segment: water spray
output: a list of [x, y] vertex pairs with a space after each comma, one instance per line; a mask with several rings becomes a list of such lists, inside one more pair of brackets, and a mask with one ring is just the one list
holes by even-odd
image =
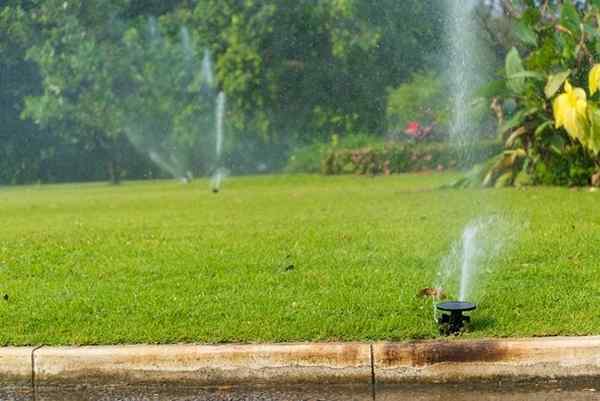
[[219, 166], [216, 170], [211, 180], [212, 193], [219, 193], [222, 181], [225, 175], [224, 168], [221, 167], [222, 161], [223, 140], [224, 132], [224, 120], [226, 101], [226, 97], [224, 92], [219, 92], [216, 101], [216, 127], [215, 131], [216, 137], [216, 160]]

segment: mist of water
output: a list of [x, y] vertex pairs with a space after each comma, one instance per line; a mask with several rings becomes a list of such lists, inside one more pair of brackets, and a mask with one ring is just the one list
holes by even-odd
[[217, 168], [211, 180], [211, 185], [214, 192], [218, 192], [220, 190], [222, 182], [226, 174], [223, 164], [222, 156], [224, 136], [224, 122], [226, 102], [226, 97], [224, 92], [219, 92], [216, 101], [216, 131], [215, 129], [216, 156]]
[[215, 82], [213, 70], [213, 64], [211, 55], [209, 50], [205, 48], [202, 63], [202, 76], [206, 85], [210, 88], [213, 88]]
[[226, 108], [226, 97], [224, 92], [219, 92], [217, 97], [216, 116], [216, 158], [218, 163], [221, 163], [223, 145], [225, 106]]
[[160, 38], [157, 22], [156, 17], [152, 16], [148, 18], [148, 32], [151, 40], [156, 40]]
[[187, 174], [181, 172], [184, 170], [180, 162], [173, 155], [170, 160], [165, 160], [157, 151], [151, 150], [148, 154], [150, 158], [155, 164], [175, 177], [179, 177], [184, 181]]
[[471, 277], [473, 273], [472, 270], [475, 264], [475, 260], [474, 260], [479, 249], [476, 248], [476, 237], [480, 228], [477, 225], [473, 226], [468, 226], [463, 233], [462, 242], [461, 280], [460, 282], [459, 299], [464, 302], [467, 290], [469, 287]]
[[[458, 151], [460, 165], [469, 165], [475, 158], [474, 151], [475, 145], [479, 139], [479, 121], [475, 120], [471, 112], [477, 89], [485, 82], [486, 72], [481, 59], [483, 54], [478, 32], [479, 28], [474, 14], [479, 0], [445, 0], [446, 11], [447, 53], [447, 80], [451, 96], [450, 113], [451, 117], [449, 134], [450, 144]], [[453, 298], [457, 296], [459, 301], [472, 300], [474, 283], [480, 288], [485, 275], [492, 266], [491, 262], [499, 254], [505, 243], [506, 221], [497, 217], [488, 217], [474, 220], [466, 226], [459, 240], [452, 247], [448, 256], [443, 260], [435, 285]]]
[[478, 0], [446, 0], [447, 16], [446, 27], [448, 42], [448, 71], [449, 91], [452, 97], [451, 102], [450, 142], [452, 146], [456, 147], [463, 163], [468, 164], [473, 158], [474, 142], [478, 139], [476, 122], [471, 117], [469, 111], [471, 107], [476, 90], [484, 81], [484, 72], [478, 59], [480, 55], [480, 47], [478, 35], [478, 27], [473, 14]]
[[222, 183], [225, 178], [227, 177], [228, 173], [227, 169], [226, 169], [222, 167], [218, 167], [211, 177], [210, 184], [210, 185], [212, 192], [217, 193], [221, 190]]
[[188, 28], [184, 26], [180, 29], [181, 44], [183, 49], [183, 53], [187, 64], [192, 64], [195, 54], [192, 44]]
[[459, 301], [474, 301], [479, 295], [477, 291], [483, 287], [486, 279], [497, 265], [497, 259], [508, 250], [514, 244], [525, 225], [516, 223], [505, 216], [495, 215], [475, 219], [465, 227], [459, 240], [453, 244], [448, 255], [442, 261], [440, 269], [436, 279], [436, 288], [443, 288], [447, 294], [453, 298], [457, 296]]
[[[126, 112], [126, 132], [130, 141], [139, 152], [148, 155], [149, 159], [162, 171], [184, 182], [188, 182], [193, 178], [192, 170], [204, 174], [221, 167], [223, 140], [225, 105], [225, 95], [216, 93], [212, 60], [209, 50], [204, 50], [201, 61], [195, 50], [195, 44], [189, 30], [185, 26], [181, 27], [178, 40], [161, 39], [158, 21], [151, 16], [147, 22], [147, 40], [131, 51], [139, 51], [141, 67], [131, 90], [136, 91], [134, 104]], [[216, 152], [213, 154], [211, 143], [216, 140]], [[219, 184], [225, 174], [220, 172]]]

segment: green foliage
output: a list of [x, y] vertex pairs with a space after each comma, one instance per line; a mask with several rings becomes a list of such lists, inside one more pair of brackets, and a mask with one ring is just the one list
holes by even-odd
[[320, 173], [322, 161], [330, 154], [340, 149], [350, 149], [354, 150], [370, 146], [383, 147], [383, 141], [379, 138], [371, 135], [363, 134], [354, 134], [341, 137], [337, 135], [333, 135], [328, 143], [323, 143], [319, 142], [297, 148], [291, 152], [284, 171], [291, 173]]
[[[507, 110], [506, 119], [497, 132], [505, 144], [505, 151], [487, 170], [485, 185], [495, 185], [495, 180], [506, 174], [510, 175], [503, 183], [513, 184], [519, 175], [530, 175], [532, 183], [571, 185], [584, 185], [589, 183], [600, 162], [595, 154], [596, 128], [595, 98], [591, 97], [587, 100], [588, 112], [583, 112], [585, 101], [579, 107], [581, 117], [567, 118], [569, 103], [586, 96], [582, 89], [588, 87], [588, 75], [595, 62], [594, 57], [600, 45], [600, 34], [597, 16], [600, 9], [593, 2], [577, 8], [570, 0], [558, 4], [551, 2], [541, 9], [532, 4], [522, 4], [514, 9], [519, 15], [514, 22], [516, 36], [521, 43], [507, 54], [505, 68], [507, 92], [503, 92], [504, 104], [517, 103], [517, 108], [513, 111]], [[560, 90], [564, 85], [566, 94]]]
[[[200, 102], [191, 103], [192, 92], [199, 88], [179, 74], [182, 58], [177, 45], [181, 27], [188, 27], [197, 55], [207, 46], [214, 56], [216, 68], [215, 90], [224, 90], [228, 97], [228, 129], [233, 142], [228, 155], [244, 157], [242, 148], [249, 146], [275, 155], [288, 150], [290, 143], [304, 144], [325, 140], [332, 134], [343, 136], [350, 132], [372, 132], [382, 136], [385, 128], [386, 87], [396, 87], [409, 78], [411, 72], [426, 65], [440, 40], [442, 29], [439, 20], [443, 6], [434, 2], [385, 0], [377, 3], [365, 0], [318, 2], [310, 0], [293, 1], [179, 0], [170, 2], [129, 0], [50, 0], [46, 1], [10, 0], [0, 7], [0, 50], [4, 61], [14, 56], [20, 68], [26, 66], [33, 71], [27, 82], [34, 83], [35, 90], [23, 90], [13, 96], [19, 106], [13, 116], [22, 116], [28, 123], [15, 126], [16, 132], [2, 151], [13, 155], [11, 164], [25, 161], [24, 181], [34, 180], [41, 160], [36, 154], [57, 151], [38, 141], [29, 141], [32, 145], [28, 156], [13, 152], [23, 130], [52, 132], [52, 137], [92, 155], [98, 169], [105, 167], [115, 181], [124, 175], [127, 161], [135, 157], [120, 145], [135, 125], [134, 147], [161, 139], [164, 147], [186, 147], [197, 172], [204, 172], [210, 161], [205, 151], [212, 146], [197, 136], [209, 124], [206, 117], [197, 118], [205, 108]], [[149, 52], [144, 24], [149, 16], [156, 16], [163, 43]], [[405, 21], [420, 21], [417, 30]], [[10, 54], [12, 43], [16, 51]]]
[[387, 111], [388, 131], [401, 136], [405, 128], [410, 121], [416, 121], [424, 126], [435, 125], [442, 131], [447, 129], [448, 115], [448, 99], [447, 92], [441, 78], [437, 73], [431, 71], [429, 72], [422, 72], [413, 74], [410, 80], [397, 88], [389, 91], [387, 105]]
[[[418, 143], [404, 142], [391, 142], [393, 143], [377, 144], [365, 147], [331, 149], [321, 153], [323, 157], [321, 161], [321, 173], [326, 175], [343, 174], [353, 174], [368, 175], [401, 173], [432, 170], [442, 170], [458, 167], [462, 160], [459, 150], [443, 142], [422, 142]], [[478, 163], [497, 153], [501, 147], [499, 143], [492, 141], [483, 141], [473, 146], [474, 157], [472, 163]]]
[[[193, 26], [201, 39], [211, 47], [217, 58], [217, 73], [219, 81], [231, 100], [232, 110], [229, 116], [237, 129], [255, 131], [267, 141], [293, 140], [303, 143], [326, 140], [332, 133], [343, 135], [349, 132], [363, 131], [383, 133], [384, 128], [385, 88], [396, 85], [408, 78], [410, 72], [421, 65], [441, 35], [441, 29], [435, 21], [441, 10], [441, 6], [417, 1], [410, 1], [410, 5], [391, 0], [375, 3], [365, 0], [318, 2], [303, 0], [249, 2], [211, 0], [198, 3], [186, 22]], [[402, 21], [420, 20], [420, 29], [415, 31]], [[423, 49], [419, 43], [427, 43]]]

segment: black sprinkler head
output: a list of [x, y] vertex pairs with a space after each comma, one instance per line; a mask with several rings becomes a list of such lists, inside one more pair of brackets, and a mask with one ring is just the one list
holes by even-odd
[[470, 316], [464, 316], [462, 313], [476, 309], [476, 305], [472, 303], [460, 301], [449, 301], [436, 305], [437, 309], [444, 312], [451, 312], [448, 314], [444, 313], [439, 317], [438, 322], [440, 334], [445, 335], [458, 335], [465, 329], [465, 323], [470, 323]]

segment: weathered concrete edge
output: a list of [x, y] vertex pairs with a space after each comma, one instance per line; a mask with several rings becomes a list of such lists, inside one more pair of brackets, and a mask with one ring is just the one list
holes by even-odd
[[56, 385], [85, 383], [98, 385], [187, 383], [195, 385], [277, 384], [324, 383], [340, 384], [403, 383], [438, 382], [458, 382], [468, 380], [492, 380], [500, 378], [517, 380], [559, 378], [596, 377], [600, 380], [600, 337], [564, 337], [517, 339], [424, 341], [395, 343], [324, 343], [237, 345], [143, 345], [23, 348], [0, 348], [0, 384]]
[[220, 345], [136, 345], [80, 347], [45, 347], [35, 352], [34, 367], [36, 385], [55, 385], [85, 383], [104, 385], [170, 383], [201, 385], [270, 384], [328, 383], [337, 384], [364, 383], [366, 387], [372, 379], [371, 345], [364, 343], [305, 343], [301, 344]]
[[0, 350], [0, 383], [5, 386], [14, 385], [24, 387], [33, 387], [33, 374], [32, 353], [35, 348], [33, 347], [2, 347]]
[[556, 337], [521, 339], [467, 340], [410, 342], [406, 343], [378, 343], [373, 345], [374, 372], [378, 383], [451, 382], [496, 380], [523, 381], [531, 381], [545, 379], [565, 379], [597, 377], [600, 382], [600, 336], [593, 337]]

